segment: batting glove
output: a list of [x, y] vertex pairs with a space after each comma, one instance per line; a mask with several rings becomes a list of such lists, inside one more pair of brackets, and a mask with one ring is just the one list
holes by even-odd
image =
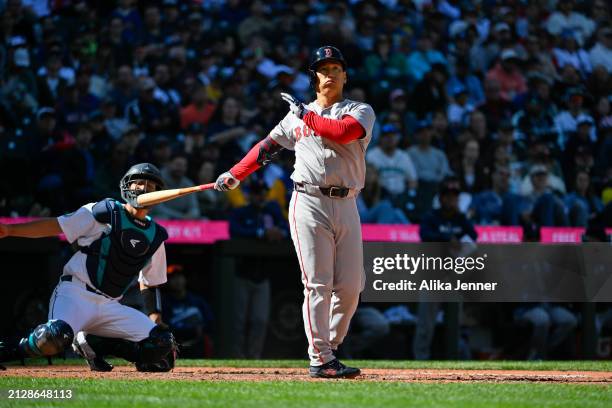
[[215, 183], [214, 189], [218, 191], [227, 191], [235, 189], [240, 184], [240, 180], [236, 179], [229, 171], [220, 175], [217, 179]]
[[304, 104], [291, 95], [287, 93], [280, 93], [282, 99], [286, 101], [289, 105], [291, 112], [301, 120], [309, 111]]

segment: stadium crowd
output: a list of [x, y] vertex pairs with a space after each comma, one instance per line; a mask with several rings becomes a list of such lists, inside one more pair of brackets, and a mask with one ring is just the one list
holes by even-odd
[[[0, 170], [0, 216], [39, 216], [73, 211], [80, 203], [118, 195], [117, 180], [131, 164], [148, 160], [161, 168], [169, 188], [208, 182], [235, 162], [287, 112], [278, 92], [290, 92], [307, 101], [311, 96], [307, 71], [310, 50], [325, 43], [340, 47], [349, 64], [347, 97], [371, 103], [378, 115], [375, 134], [368, 153], [368, 179], [358, 203], [364, 223], [418, 223], [428, 209], [439, 206], [437, 191], [441, 179], [454, 173], [461, 181], [460, 208], [475, 224], [584, 226], [599, 213], [609, 226], [612, 196], [612, 29], [609, 3], [603, 0], [469, 1], [454, 0], [306, 1], [255, 0], [153, 1], [119, 0], [115, 2], [0, 0]], [[231, 209], [245, 204], [244, 189], [224, 196], [212, 192], [158, 206], [155, 215], [161, 218], [226, 219]], [[291, 191], [291, 155], [268, 166], [261, 176], [269, 189], [268, 195], [284, 206]]]

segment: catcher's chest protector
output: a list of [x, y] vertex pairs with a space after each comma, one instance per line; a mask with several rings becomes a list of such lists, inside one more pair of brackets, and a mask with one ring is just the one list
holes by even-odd
[[155, 252], [168, 236], [166, 230], [147, 217], [146, 221], [138, 220], [130, 217], [120, 202], [110, 199], [106, 199], [95, 204], [92, 211], [96, 220], [103, 223], [110, 224], [111, 230], [108, 234], [104, 234], [89, 246], [79, 249], [87, 255], [86, 266], [89, 277], [93, 285], [99, 290], [112, 297], [119, 297], [125, 292], [137, 277], [141, 269], [146, 266]]

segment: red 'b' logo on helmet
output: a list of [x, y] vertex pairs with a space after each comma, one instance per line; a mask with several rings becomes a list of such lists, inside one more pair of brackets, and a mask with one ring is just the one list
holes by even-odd
[[332, 56], [332, 50], [330, 48], [326, 48], [324, 49], [325, 55], [325, 57], [328, 58]]

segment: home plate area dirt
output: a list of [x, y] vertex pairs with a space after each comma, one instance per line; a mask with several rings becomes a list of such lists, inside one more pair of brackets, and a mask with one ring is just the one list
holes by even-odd
[[[46, 366], [13, 366], [4, 371], [0, 371], [0, 377], [11, 376], [37, 378], [90, 378], [113, 379], [139, 379], [221, 381], [330, 381], [309, 378], [306, 369], [286, 368], [246, 368], [224, 367], [178, 367], [168, 373], [140, 373], [130, 366], [120, 366], [107, 373], [92, 372], [86, 367], [57, 365], [52, 367]], [[406, 382], [521, 382], [570, 383], [612, 385], [612, 372], [578, 371], [537, 371], [515, 370], [468, 370], [434, 369], [362, 369], [362, 375], [354, 379], [337, 381], [383, 381]]]

